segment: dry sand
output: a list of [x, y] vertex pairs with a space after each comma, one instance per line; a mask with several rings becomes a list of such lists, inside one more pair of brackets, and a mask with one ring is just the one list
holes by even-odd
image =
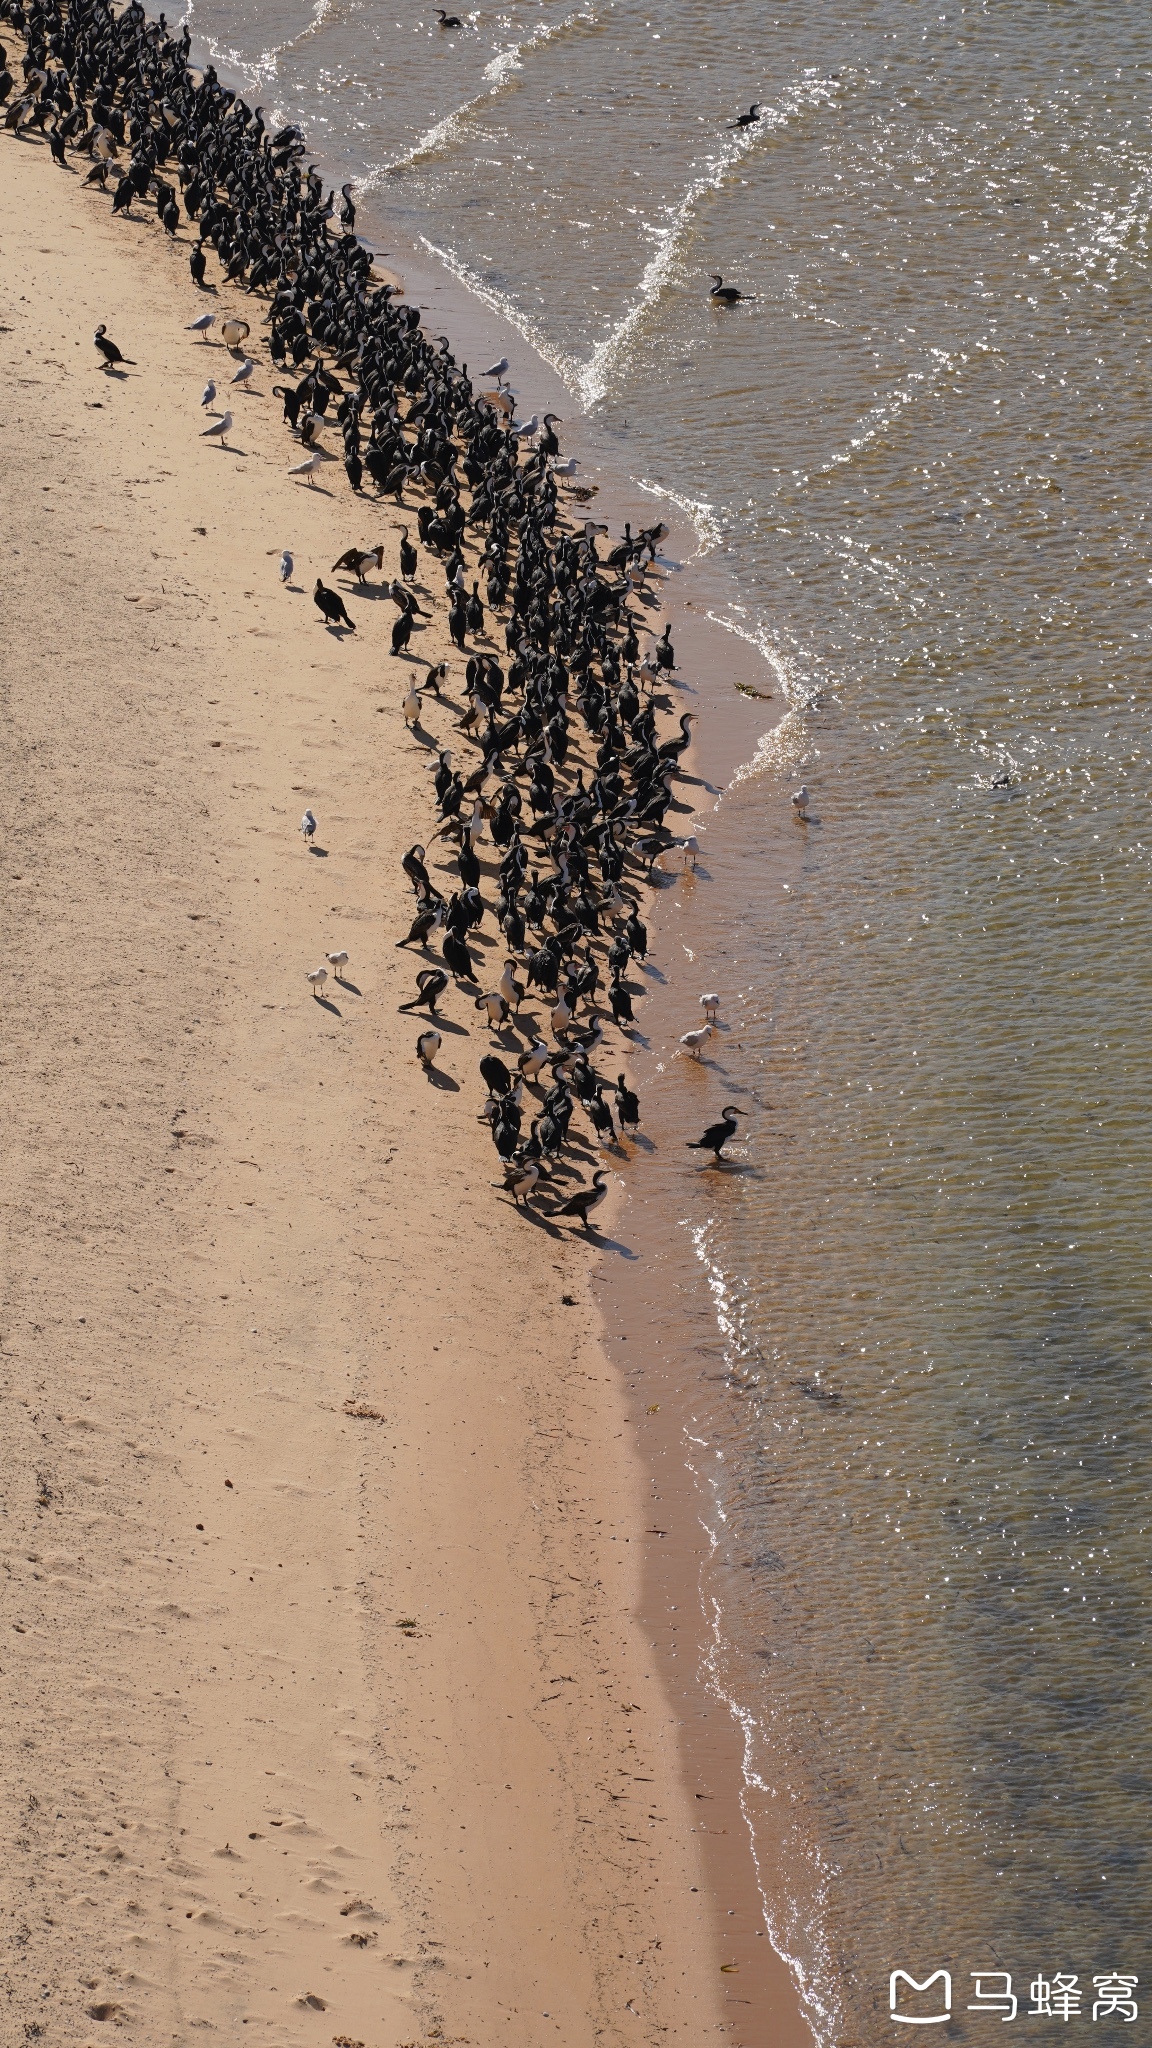
[[[395, 511], [297, 485], [264, 354], [226, 452], [198, 438], [200, 385], [231, 360], [183, 331], [202, 304], [157, 222], [117, 220], [37, 143], [1, 137], [6, 506], [4, 601], [6, 958], [2, 1533], [4, 2040], [230, 2043], [696, 2043], [724, 2024], [675, 1719], [634, 1612], [646, 1501], [620, 1389], [595, 1340], [585, 1245], [517, 1215], [499, 1193], [475, 1066], [488, 1037], [453, 996], [437, 1086], [414, 1063], [415, 1019], [396, 1015], [419, 961], [392, 946], [412, 903], [398, 858], [432, 819], [425, 752], [406, 734], [399, 707], [406, 665], [388, 659], [389, 602], [349, 599], [359, 632], [339, 642], [318, 621], [309, 590], [350, 541], [394, 540]], [[348, 985], [314, 1002], [304, 972], [336, 947], [349, 950]], [[94, 368], [97, 319], [135, 362], [121, 378]], [[312, 854], [296, 829], [306, 802], [321, 822]], [[296, 554], [295, 591], [275, 577], [284, 545]], [[439, 625], [418, 636], [421, 658], [447, 650]], [[251, 319], [257, 339], [262, 302], [220, 294]]]

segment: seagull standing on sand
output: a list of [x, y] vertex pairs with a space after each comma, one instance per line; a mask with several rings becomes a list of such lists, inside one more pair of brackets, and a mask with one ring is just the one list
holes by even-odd
[[203, 410], [211, 407], [217, 395], [217, 388], [215, 382], [210, 379], [204, 388], [200, 403]]
[[322, 992], [328, 977], [328, 968], [321, 967], [307, 972], [307, 979], [312, 989], [313, 996], [318, 997]]
[[187, 324], [185, 331], [198, 333], [203, 343], [207, 340], [208, 331], [215, 322], [216, 316], [214, 312], [206, 312], [200, 316], [193, 322]]
[[510, 366], [509, 359], [505, 356], [496, 363], [481, 372], [481, 375], [495, 378], [499, 382], [506, 374]]
[[318, 449], [302, 463], [291, 467], [288, 474], [295, 477], [304, 476], [311, 486], [314, 474], [326, 460], [330, 459], [324, 451]]
[[254, 360], [250, 358], [245, 359], [230, 380], [233, 385], [246, 385], [256, 366]]
[[287, 583], [293, 574], [294, 563], [291, 552], [286, 548], [282, 553], [279, 564], [279, 576], [282, 583]]
[[306, 846], [310, 847], [317, 829], [317, 821], [311, 808], [306, 808], [299, 828], [305, 840]]
[[325, 959], [331, 968], [338, 982], [344, 978], [344, 971], [349, 963], [349, 953], [345, 950], [325, 953]]
[[222, 418], [201, 431], [201, 438], [215, 437], [223, 445], [233, 423], [233, 416], [230, 411], [226, 411]]

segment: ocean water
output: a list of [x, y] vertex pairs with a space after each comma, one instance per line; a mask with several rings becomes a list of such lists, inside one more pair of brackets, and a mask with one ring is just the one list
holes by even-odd
[[[1147, 1671], [1150, 1081], [1149, 465], [1152, 14], [1135, 5], [971, 4], [588, 0], [465, 10], [462, 32], [361, 0], [194, 0], [195, 42], [272, 113], [299, 120], [330, 173], [354, 177], [378, 241], [399, 262], [441, 263], [524, 343], [511, 378], [530, 408], [541, 360], [582, 449], [687, 511], [735, 674], [784, 700], [788, 715], [741, 764], [710, 823], [690, 928], [702, 983], [724, 989], [729, 1030], [690, 1110], [742, 1101], [748, 1138], [728, 1175], [658, 1164], [683, 1282], [712, 1299], [721, 1367], [694, 1383], [684, 1440], [716, 1551], [704, 1584], [712, 1684], [744, 1731], [750, 1824], [771, 1808], [776, 1855], [766, 1906], [821, 2043], [889, 2041], [888, 1971], [953, 1972], [956, 2034], [981, 2037], [1002, 2015], [968, 2011], [973, 1971], [1011, 1971], [1028, 2037], [1093, 2022], [1093, 1975], [1136, 1974], [1152, 2001], [1147, 1825], [1152, 1787]], [[1057, 1972], [1078, 1977], [1079, 2017], [1028, 2012]], [[727, 313], [707, 303], [713, 269], [755, 296]], [[665, 1124], [681, 1081], [666, 1066], [652, 1082]], [[787, 815], [801, 774], [814, 794], [807, 828]], [[756, 98], [763, 118], [744, 133], [724, 125]]]

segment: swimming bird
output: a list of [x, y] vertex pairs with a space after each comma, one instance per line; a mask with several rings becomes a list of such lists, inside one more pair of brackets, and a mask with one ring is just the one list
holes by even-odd
[[318, 576], [313, 593], [313, 600], [327, 624], [335, 626], [342, 625], [353, 631], [356, 629], [339, 594], [323, 585], [322, 581]]
[[217, 438], [222, 446], [233, 423], [233, 416], [230, 411], [226, 411], [222, 417], [201, 431], [201, 438]]
[[311, 808], [306, 808], [299, 828], [305, 840], [306, 846], [310, 846], [317, 829], [317, 821]]
[[685, 1048], [688, 1055], [697, 1060], [701, 1058], [702, 1049], [713, 1033], [714, 1027], [709, 1022], [680, 1036], [680, 1044]]
[[202, 342], [206, 341], [209, 328], [215, 323], [216, 317], [215, 312], [207, 312], [199, 316], [194, 322], [186, 324], [185, 331], [199, 333]]
[[758, 122], [761, 118], [759, 107], [760, 103], [754, 102], [747, 113], [739, 115], [736, 120], [728, 125], [729, 130], [745, 130]]
[[436, 1014], [437, 1001], [449, 985], [448, 975], [440, 968], [422, 969], [416, 976], [418, 993], [413, 999], [398, 1006], [401, 1012], [427, 1006], [431, 1014]]
[[287, 583], [293, 574], [294, 564], [291, 552], [286, 548], [281, 555], [278, 567], [279, 577], [282, 583]]
[[738, 1117], [743, 1113], [733, 1106], [725, 1106], [722, 1111], [722, 1120], [708, 1127], [699, 1141], [686, 1141], [687, 1148], [709, 1150], [714, 1153], [716, 1162], [720, 1164], [720, 1155], [725, 1144], [735, 1135]]
[[712, 288], [709, 296], [713, 303], [725, 306], [730, 306], [753, 297], [754, 295], [747, 294], [732, 286], [724, 284], [720, 273], [711, 273], [712, 281]]
[[251, 331], [249, 323], [245, 320], [232, 317], [224, 319], [221, 331], [225, 343], [230, 351], [235, 352], [241, 343], [246, 340]]
[[802, 821], [807, 822], [810, 795], [806, 786], [802, 785], [799, 791], [793, 794], [791, 801], [796, 817]]
[[210, 379], [204, 388], [200, 402], [202, 410], [212, 406], [217, 394], [217, 388], [215, 382]]
[[442, 30], [453, 30], [461, 28], [462, 24], [459, 17], [448, 13], [442, 9], [436, 9], [439, 19], [439, 25]]
[[349, 963], [349, 953], [345, 950], [333, 952], [326, 952], [325, 958], [338, 981], [343, 980], [345, 970]]
[[580, 1188], [558, 1207], [550, 1212], [553, 1217], [578, 1217], [586, 1231], [590, 1234], [589, 1215], [607, 1196], [607, 1172], [602, 1169], [596, 1169], [591, 1186]]
[[312, 989], [313, 996], [317, 997], [321, 994], [328, 978], [328, 970], [324, 966], [307, 972], [307, 979]]
[[708, 1023], [714, 1023], [719, 1011], [720, 1003], [720, 997], [718, 993], [710, 992], [701, 995], [699, 1000], [705, 1014], [705, 1018]]
[[427, 1069], [431, 1067], [442, 1043], [442, 1035], [434, 1026], [419, 1034], [416, 1043], [417, 1056], [423, 1066]]
[[106, 324], [102, 323], [94, 330], [93, 341], [103, 360], [99, 367], [110, 369], [123, 362], [135, 366], [131, 359], [125, 358], [117, 345], [107, 338]]
[[233, 385], [246, 385], [256, 367], [254, 360], [250, 358], [245, 358], [232, 377], [230, 381]]

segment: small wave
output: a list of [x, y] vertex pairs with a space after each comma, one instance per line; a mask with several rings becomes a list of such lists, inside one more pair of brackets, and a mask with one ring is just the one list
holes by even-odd
[[554, 369], [571, 391], [576, 392], [578, 368], [573, 359], [557, 349], [537, 323], [517, 305], [515, 301], [491, 285], [452, 249], [439, 246], [421, 234], [418, 238], [424, 248], [468, 289], [470, 293], [517, 330], [544, 361]]
[[640, 278], [637, 297], [615, 328], [596, 345], [582, 374], [580, 394], [587, 410], [606, 395], [614, 369], [646, 313], [657, 302], [669, 280], [698, 205], [705, 196], [721, 187], [743, 159], [770, 141], [774, 133], [801, 114], [830, 103], [844, 86], [844, 79], [831, 77], [824, 79], [806, 79], [786, 91], [774, 106], [764, 108], [757, 126], [734, 132], [714, 157], [709, 157], [675, 206], [667, 208], [667, 225], [651, 228], [659, 245]]
[[542, 25], [521, 41], [497, 53], [484, 69], [483, 76], [489, 83], [485, 91], [475, 95], [431, 127], [406, 151], [369, 176], [364, 188], [374, 188], [386, 177], [398, 174], [425, 159], [439, 155], [457, 139], [464, 124], [474, 111], [497, 97], [522, 69], [525, 56], [547, 44], [574, 27], [598, 25], [599, 18], [593, 9], [581, 9], [552, 25]]
[[[755, 1795], [772, 1798], [774, 1790], [756, 1761], [771, 1739], [761, 1717], [738, 1697], [726, 1677], [728, 1654], [735, 1646], [727, 1641], [724, 1608], [718, 1597], [701, 1589], [701, 1609], [709, 1636], [702, 1657], [702, 1674], [711, 1696], [728, 1712], [741, 1734], [741, 1812], [747, 1828], [765, 1929], [772, 1946], [791, 1974], [818, 2048], [831, 2048], [843, 2026], [833, 1989], [836, 1979], [822, 1923], [828, 1899], [830, 1873], [821, 1852], [790, 1842], [804, 1874], [803, 1889], [809, 1894], [803, 1909], [787, 1882], [778, 1849], [773, 1850], [770, 1879], [758, 1837]], [[689, 1229], [694, 1251], [705, 1273], [729, 1371], [737, 1371], [745, 1365], [751, 1348], [744, 1305], [714, 1253], [715, 1218]], [[710, 1475], [693, 1453], [693, 1443], [702, 1451], [703, 1439], [686, 1439], [687, 1466], [711, 1512], [700, 1515], [713, 1560], [722, 1550], [721, 1532], [730, 1537], [731, 1526], [717, 1478]], [[809, 1951], [809, 1961], [796, 1951], [802, 1945]]]
[[718, 547], [723, 537], [723, 529], [714, 505], [706, 501], [694, 499], [667, 486], [642, 478], [632, 478], [634, 486], [647, 494], [663, 498], [679, 507], [691, 521], [698, 540], [697, 558], [703, 557]]

